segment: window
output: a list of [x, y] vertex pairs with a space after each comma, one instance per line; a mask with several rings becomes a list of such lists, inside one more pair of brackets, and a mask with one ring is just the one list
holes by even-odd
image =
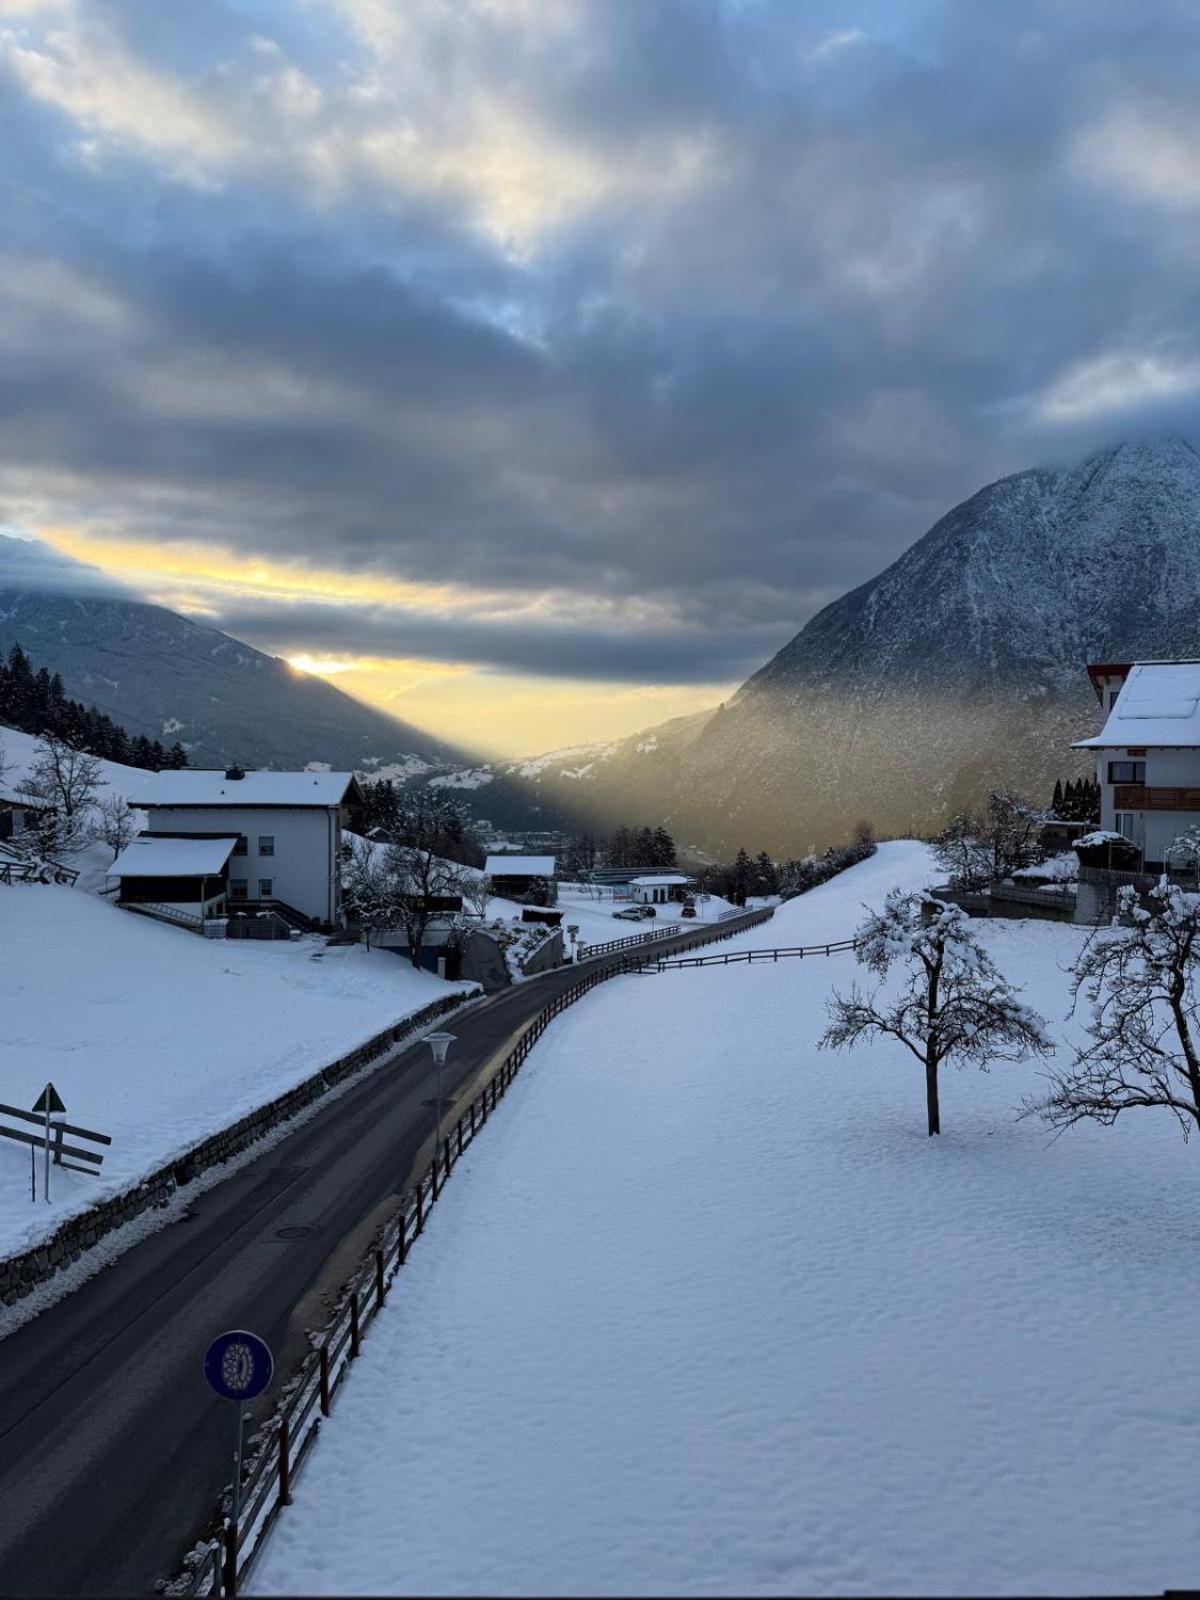
[[1124, 761], [1110, 761], [1108, 782], [1118, 784], [1145, 784], [1146, 761]]
[[274, 836], [259, 836], [258, 843], [258, 854], [261, 856], [274, 856], [275, 852], [275, 841]]
[[258, 882], [258, 891], [260, 899], [267, 899], [273, 897], [273, 879], [269, 878], [260, 878]]
[[1120, 689], [1110, 689], [1108, 692], [1108, 708], [1110, 713], [1115, 706], [1120, 693]]
[[239, 835], [232, 853], [235, 856], [245, 856], [248, 852], [248, 842], [246, 836]]
[[248, 892], [248, 881], [244, 879], [229, 879], [229, 895], [232, 900], [246, 900]]

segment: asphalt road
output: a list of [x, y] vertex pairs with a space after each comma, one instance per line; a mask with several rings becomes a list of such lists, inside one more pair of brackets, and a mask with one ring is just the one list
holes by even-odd
[[[187, 1217], [152, 1235], [0, 1344], [0, 1594], [144, 1594], [175, 1570], [230, 1475], [233, 1409], [210, 1393], [201, 1371], [202, 1355], [213, 1336], [230, 1327], [249, 1327], [267, 1339], [276, 1354], [277, 1372], [287, 1373], [304, 1348], [305, 1329], [322, 1321], [322, 1301], [343, 1281], [381, 1219], [396, 1208], [431, 1140], [435, 1072], [427, 1045], [409, 1045], [244, 1169], [194, 1200]], [[446, 1024], [458, 1036], [443, 1074], [443, 1093], [466, 1103], [478, 1082], [490, 1075], [530, 1016], [578, 975], [568, 967], [480, 1002]], [[506, 1103], [504, 1115], [519, 1115], [519, 1098]], [[656, 949], [673, 949], [684, 941], [663, 939]]]

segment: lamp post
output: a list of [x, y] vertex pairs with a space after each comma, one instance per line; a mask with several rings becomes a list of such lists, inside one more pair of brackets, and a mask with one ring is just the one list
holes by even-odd
[[446, 1060], [450, 1045], [455, 1041], [455, 1036], [447, 1032], [435, 1032], [426, 1036], [426, 1041], [431, 1049], [436, 1067], [436, 1083], [433, 1166], [434, 1183], [436, 1191], [438, 1151], [442, 1101], [442, 1069]]

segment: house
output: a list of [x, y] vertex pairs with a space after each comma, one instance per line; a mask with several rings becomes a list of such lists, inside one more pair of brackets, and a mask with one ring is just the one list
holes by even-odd
[[1107, 718], [1100, 734], [1076, 743], [1073, 748], [1095, 751], [1101, 792], [1101, 829], [1123, 835], [1139, 850], [1143, 869], [1161, 870], [1172, 842], [1192, 827], [1200, 826], [1200, 660], [1097, 664], [1087, 670]]
[[493, 893], [502, 898], [521, 899], [529, 895], [536, 880], [543, 880], [548, 887], [551, 902], [557, 899], [557, 861], [553, 855], [509, 855], [496, 854], [487, 856], [484, 873], [491, 881]]
[[694, 880], [685, 874], [674, 872], [639, 875], [629, 881], [635, 903], [656, 905], [683, 901], [694, 886]]
[[[149, 774], [128, 800], [147, 813], [147, 828], [129, 848], [143, 847], [134, 857], [124, 851], [108, 872], [121, 880], [120, 901], [133, 905], [135, 896], [154, 894], [156, 904], [213, 904], [223, 898], [226, 911], [272, 910], [296, 927], [332, 929], [343, 925], [338, 854], [349, 805], [361, 800], [353, 773], [245, 771], [236, 767], [225, 770], [182, 769]], [[164, 894], [164, 881], [173, 896], [191, 885], [186, 900], [178, 902]], [[167, 841], [191, 843], [195, 849], [178, 851], [166, 849]], [[222, 865], [218, 861], [225, 841], [233, 841]]]
[[9, 839], [35, 827], [39, 821], [51, 808], [44, 802], [21, 792], [17, 787], [0, 779], [0, 840]]

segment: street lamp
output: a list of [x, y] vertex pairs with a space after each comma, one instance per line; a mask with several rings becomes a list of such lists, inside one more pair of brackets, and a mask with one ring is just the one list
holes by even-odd
[[436, 1067], [436, 1085], [433, 1164], [435, 1186], [442, 1103], [442, 1069], [445, 1063], [450, 1045], [455, 1041], [455, 1036], [447, 1032], [435, 1032], [426, 1036], [426, 1041], [431, 1049]]

